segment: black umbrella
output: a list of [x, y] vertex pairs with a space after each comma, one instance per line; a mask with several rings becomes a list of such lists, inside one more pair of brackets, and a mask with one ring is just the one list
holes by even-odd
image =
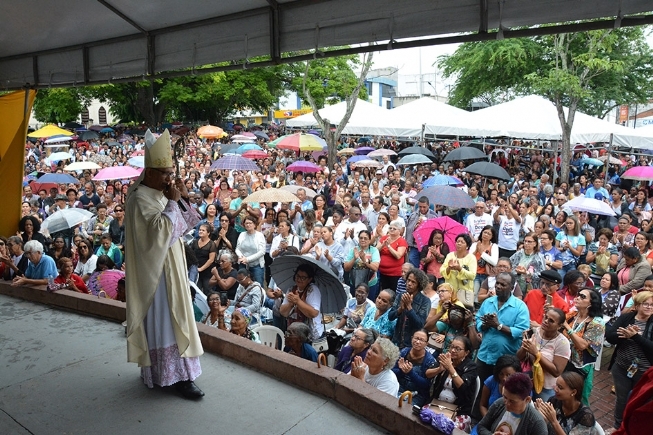
[[262, 139], [266, 141], [269, 141], [269, 137], [265, 132], [258, 130], [254, 131], [253, 134], [255, 134], [257, 138]]
[[500, 166], [494, 163], [486, 162], [476, 162], [462, 170], [469, 173], [483, 176], [489, 178], [494, 178], [509, 181], [511, 178], [507, 171]]
[[481, 159], [487, 159], [488, 156], [482, 151], [472, 146], [466, 146], [464, 147], [460, 147], [449, 152], [444, 159], [444, 161], [470, 160]]
[[423, 155], [429, 158], [435, 162], [436, 158], [432, 151], [431, 151], [426, 148], [418, 146], [412, 146], [404, 149], [398, 152], [398, 156], [404, 156], [414, 154], [418, 154]]
[[339, 279], [330, 269], [330, 267], [309, 257], [294, 255], [286, 255], [276, 258], [271, 265], [271, 274], [276, 284], [284, 293], [290, 290], [295, 284], [294, 277], [296, 268], [302, 264], [308, 265], [314, 272], [310, 275], [320, 291], [321, 297], [321, 304], [320, 311], [323, 313], [337, 313], [345, 307], [347, 299], [343, 286]]
[[68, 122], [64, 124], [63, 128], [68, 129], [74, 129], [83, 128], [84, 126], [76, 122]]
[[223, 154], [232, 153], [238, 148], [239, 148], [241, 144], [218, 144], [220, 147], [220, 153]]
[[78, 134], [78, 138], [84, 141], [95, 139], [99, 138], [99, 134], [95, 131], [87, 130], [88, 131], [83, 131]]

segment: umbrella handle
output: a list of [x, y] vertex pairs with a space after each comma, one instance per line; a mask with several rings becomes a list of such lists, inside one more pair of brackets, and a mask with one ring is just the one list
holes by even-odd
[[317, 363], [318, 368], [321, 368], [321, 364], [320, 364], [322, 361], [322, 365], [327, 366], [327, 361], [326, 357], [324, 353], [320, 353], [318, 356]]
[[400, 395], [398, 401], [398, 405], [401, 409], [404, 399], [405, 398], [407, 397], [409, 406], [411, 403], [412, 405], [412, 399], [413, 395], [411, 391], [406, 391]]

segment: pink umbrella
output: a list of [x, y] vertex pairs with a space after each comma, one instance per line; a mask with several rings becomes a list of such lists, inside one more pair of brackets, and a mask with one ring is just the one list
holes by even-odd
[[132, 156], [144, 156], [145, 153], [144, 150], [137, 150], [132, 153]]
[[250, 150], [242, 154], [242, 156], [246, 158], [259, 159], [263, 159], [269, 157], [267, 153], [264, 151], [254, 150]]
[[117, 295], [117, 285], [119, 280], [125, 277], [124, 271], [111, 269], [98, 272], [94, 272], [90, 277], [87, 285], [92, 294], [98, 296], [102, 290], [109, 298], [115, 299]]
[[319, 172], [323, 169], [321, 167], [311, 162], [305, 161], [297, 161], [286, 168], [287, 171], [298, 172]]
[[257, 139], [257, 137], [254, 133], [248, 132], [244, 132], [240, 135], [250, 138], [255, 139]]
[[140, 175], [140, 171], [138, 171], [134, 168], [129, 166], [113, 166], [100, 170], [93, 178], [93, 180], [120, 180], [124, 179], [135, 178]]
[[429, 244], [429, 239], [434, 229], [440, 229], [444, 234], [444, 241], [449, 247], [451, 252], [455, 251], [455, 240], [458, 235], [463, 234], [468, 234], [468, 229], [463, 225], [448, 217], [444, 216], [444, 217], [429, 219], [419, 224], [413, 233], [417, 246], [420, 250], [425, 246]]
[[650, 181], [653, 177], [653, 167], [649, 166], [637, 166], [629, 169], [624, 172], [621, 178], [628, 179], [643, 181]]

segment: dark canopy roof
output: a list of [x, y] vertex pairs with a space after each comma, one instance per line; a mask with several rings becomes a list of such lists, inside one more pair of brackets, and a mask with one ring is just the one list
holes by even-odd
[[[243, 63], [255, 56], [271, 56], [273, 62], [282, 62], [281, 54], [300, 50], [356, 44], [381, 43], [375, 50], [448, 42], [494, 38], [487, 30], [537, 27], [542, 24], [591, 19], [613, 19], [623, 17], [622, 25], [651, 23], [651, 17], [631, 19], [627, 16], [653, 10], [652, 0], [409, 0], [96, 0], [24, 0], [0, 2], [0, 16], [4, 18], [0, 31], [0, 90], [20, 88], [28, 84], [36, 87], [97, 83], [156, 75], [169, 75], [170, 71], [224, 61]], [[389, 44], [387, 40], [449, 34], [468, 31], [467, 37]], [[606, 21], [601, 27], [612, 26], [613, 22]], [[518, 35], [506, 30], [505, 37]], [[357, 51], [370, 50], [366, 45]], [[540, 28], [532, 33], [547, 32]]]

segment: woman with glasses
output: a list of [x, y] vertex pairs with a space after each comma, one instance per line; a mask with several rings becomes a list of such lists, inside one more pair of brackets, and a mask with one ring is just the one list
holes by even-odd
[[98, 258], [94, 253], [92, 249], [92, 244], [86, 239], [84, 238], [79, 241], [78, 250], [79, 260], [74, 270], [74, 273], [82, 278], [85, 283], [87, 283], [91, 275], [95, 270], [97, 266], [97, 260]]
[[294, 278], [295, 285], [287, 291], [279, 310], [281, 315], [287, 318], [288, 327], [296, 323], [309, 323], [311, 332], [309, 337], [311, 341], [321, 338], [324, 334], [324, 324], [322, 323], [321, 304], [321, 295], [320, 290], [314, 282], [313, 279], [315, 272], [311, 266], [307, 264], [300, 264], [295, 271]]
[[[448, 245], [444, 241], [444, 234], [442, 230], [438, 229], [434, 229], [431, 233], [429, 239], [429, 243], [423, 247], [420, 253], [420, 261], [421, 267], [427, 274], [431, 274], [436, 277], [438, 284], [442, 284], [445, 280], [442, 276], [441, 269], [445, 259], [450, 250]], [[498, 254], [498, 246], [496, 250]]]
[[450, 284], [454, 288], [457, 293], [457, 298], [468, 307], [473, 307], [474, 299], [474, 281], [477, 271], [477, 261], [475, 255], [471, 254], [469, 250], [472, 244], [472, 238], [467, 234], [460, 234], [455, 238], [456, 250], [448, 254], [444, 260], [441, 271], [446, 283]]
[[401, 268], [404, 263], [404, 258], [408, 246], [406, 241], [401, 235], [404, 225], [403, 220], [397, 219], [390, 222], [388, 230], [388, 235], [380, 238], [376, 247], [380, 254], [379, 270], [380, 274], [380, 284], [383, 289], [388, 288], [393, 289], [397, 289], [397, 283], [402, 274]]
[[358, 356], [364, 360], [371, 345], [375, 342], [379, 335], [379, 332], [373, 329], [363, 328], [359, 328], [354, 331], [348, 344], [342, 348], [338, 355], [338, 358], [334, 367], [335, 369], [344, 373], [349, 373], [351, 370], [351, 365], [355, 357]]
[[109, 226], [109, 234], [111, 235], [112, 241], [120, 250], [124, 252], [125, 234], [125, 228], [124, 223], [125, 219], [124, 206], [122, 205], [116, 205], [113, 210], [114, 217]]
[[222, 178], [219, 183], [219, 188], [216, 194], [216, 198], [217, 202], [221, 205], [223, 209], [228, 209], [231, 201], [231, 189], [229, 185], [228, 180]]
[[559, 271], [562, 277], [571, 270], [576, 269], [576, 264], [585, 249], [586, 243], [586, 238], [580, 231], [580, 224], [575, 215], [570, 215], [564, 222], [564, 228], [556, 235], [556, 247], [561, 251], [562, 255], [563, 266]]
[[239, 284], [237, 281], [237, 271], [233, 267], [233, 256], [224, 250], [220, 255], [218, 261], [218, 267], [214, 267], [210, 270], [212, 275], [210, 279], [209, 284], [212, 288], [220, 293], [226, 294], [228, 300], [233, 300], [235, 299]]
[[364, 360], [359, 356], [354, 357], [350, 374], [354, 377], [394, 397], [398, 395], [399, 385], [396, 376], [392, 370], [399, 356], [399, 349], [388, 339], [380, 337], [376, 341], [369, 349]]
[[403, 349], [400, 352], [399, 358], [392, 370], [395, 374], [399, 383], [399, 394], [405, 391], [418, 392], [412, 398], [413, 404], [421, 407], [429, 399], [429, 392], [430, 382], [426, 375], [428, 369], [436, 367], [436, 361], [432, 354], [426, 351], [426, 347], [428, 340], [428, 333], [423, 330], [418, 330], [413, 333], [411, 341], [411, 346]]
[[598, 285], [603, 275], [613, 270], [617, 267], [619, 256], [617, 249], [611, 242], [613, 234], [609, 228], [603, 228], [598, 231], [598, 240], [589, 245], [586, 257], [586, 263], [590, 266], [591, 270], [590, 277], [596, 286]]
[[563, 325], [563, 334], [568, 338], [571, 348], [571, 357], [566, 370], [576, 371], [585, 377], [585, 385], [582, 396], [582, 403], [589, 406], [589, 398], [593, 383], [594, 365], [602, 347], [605, 328], [602, 312], [602, 300], [598, 292], [590, 288], [582, 288], [578, 293], [575, 299], [575, 305], [576, 311], [570, 311]]
[[371, 239], [371, 233], [367, 230], [361, 230], [358, 236], [359, 246], [350, 251], [343, 265], [344, 270], [350, 272], [351, 287], [356, 288], [361, 284], [365, 284], [369, 289], [369, 296], [371, 300], [375, 299], [378, 294], [379, 287], [377, 275], [381, 259], [380, 254], [377, 248], [370, 245]]
[[199, 226], [203, 224], [210, 224], [209, 237], [213, 242], [218, 239], [217, 235], [214, 230], [216, 227], [218, 216], [218, 207], [214, 204], [208, 204], [204, 210], [203, 219], [196, 225], [195, 230], [195, 238], [199, 238]]
[[216, 226], [214, 230], [214, 235], [216, 236], [215, 243], [219, 255], [226, 250], [232, 253], [235, 251], [239, 234], [230, 223], [229, 215], [226, 213], [221, 213], [219, 219], [219, 226]]
[[510, 259], [513, 270], [517, 275], [517, 281], [523, 294], [526, 295], [528, 291], [534, 288], [539, 288], [540, 282], [540, 275], [546, 268], [543, 255], [540, 253], [537, 236], [533, 233], [529, 233], [524, 237], [523, 244], [523, 248], [517, 251]]
[[245, 228], [245, 232], [240, 233], [235, 249], [239, 264], [241, 268], [248, 268], [254, 280], [263, 286], [265, 282], [264, 277], [264, 258], [266, 242], [262, 233], [256, 230], [257, 223], [256, 219], [251, 216], [246, 216], [243, 220], [243, 224]]
[[634, 298], [634, 310], [618, 317], [615, 322], [606, 328], [606, 339], [611, 343], [616, 345], [609, 367], [614, 381], [616, 397], [616, 403], [614, 413], [615, 420], [614, 427], [619, 428], [622, 422], [623, 414], [629, 394], [647, 369], [653, 364], [653, 292], [640, 290]]
[[550, 308], [545, 312], [540, 326], [524, 332], [522, 344], [516, 356], [528, 366], [532, 365], [538, 356], [540, 365], [544, 374], [543, 389], [539, 392], [535, 391], [534, 398], [539, 398], [546, 401], [555, 394], [556, 378], [562, 374], [569, 360], [571, 354], [570, 343], [559, 331], [566, 318], [564, 312], [558, 308]]
[[476, 392], [477, 372], [476, 363], [471, 359], [472, 344], [468, 337], [458, 336], [451, 343], [447, 352], [440, 354], [438, 358], [439, 366], [427, 372], [427, 376], [434, 377], [432, 393], [427, 397], [458, 405], [456, 422], [461, 422], [465, 425], [469, 425], [472, 406]]

